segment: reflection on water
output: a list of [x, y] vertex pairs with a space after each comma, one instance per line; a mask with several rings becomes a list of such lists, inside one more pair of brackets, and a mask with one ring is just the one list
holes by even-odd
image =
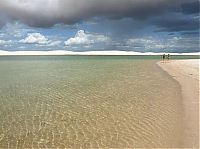
[[164, 147], [181, 147], [181, 133], [182, 129], [181, 124], [181, 107], [179, 85], [155, 65], [156, 60], [143, 60], [127, 58], [115, 58], [95, 57], [91, 58], [67, 57], [53, 57], [47, 58], [43, 57], [39, 58], [33, 57], [18, 59], [14, 57], [10, 57], [8, 61], [6, 58], [0, 58], [0, 148], [32, 148], [52, 148], [56, 147], [60, 148], [69, 147], [77, 148], [100, 147]]

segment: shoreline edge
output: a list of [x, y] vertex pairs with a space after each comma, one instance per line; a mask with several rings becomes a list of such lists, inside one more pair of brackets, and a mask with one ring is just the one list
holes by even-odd
[[198, 59], [191, 60], [187, 59], [189, 60], [171, 60], [161, 61], [157, 62], [158, 67], [159, 66], [167, 73], [176, 80], [180, 84], [182, 96], [182, 103], [179, 103], [183, 105], [183, 119], [184, 131], [183, 129], [184, 138], [183, 142], [184, 142], [183, 146], [185, 147], [194, 148], [199, 148], [199, 96], [199, 91], [200, 93], [199, 85], [200, 79], [199, 70], [199, 66], [200, 60]]

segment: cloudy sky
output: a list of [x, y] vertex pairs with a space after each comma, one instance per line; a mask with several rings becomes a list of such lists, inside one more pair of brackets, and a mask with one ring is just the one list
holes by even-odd
[[14, 51], [27, 50], [67, 50], [74, 51], [117, 50], [143, 52], [199, 52], [199, 0], [0, 0], [0, 50]]

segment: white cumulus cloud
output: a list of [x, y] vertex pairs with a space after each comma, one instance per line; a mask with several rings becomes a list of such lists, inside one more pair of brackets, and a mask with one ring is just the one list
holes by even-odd
[[110, 38], [106, 36], [97, 34], [86, 33], [84, 30], [80, 30], [76, 33], [75, 37], [69, 38], [66, 42], [65, 40], [65, 44], [66, 46], [77, 45], [90, 45], [96, 43], [106, 42], [110, 40]]
[[4, 40], [0, 40], [0, 45], [2, 45], [6, 43], [6, 41]]
[[27, 37], [24, 39], [20, 40], [21, 43], [32, 44], [46, 44], [50, 42], [48, 39], [49, 38], [47, 38], [43, 35], [39, 33], [29, 33]]
[[0, 45], [6, 45], [12, 42], [11, 40], [0, 40]]

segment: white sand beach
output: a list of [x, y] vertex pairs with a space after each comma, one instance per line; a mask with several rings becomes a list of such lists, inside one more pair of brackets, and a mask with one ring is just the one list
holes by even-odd
[[191, 144], [194, 147], [198, 146], [199, 142], [198, 138], [199, 134], [199, 83], [200, 78], [199, 71], [199, 66], [200, 60], [196, 59], [194, 60], [176, 60], [164, 61], [158, 62], [158, 65], [171, 75], [174, 79], [178, 81], [181, 86], [183, 101], [182, 103], [184, 112], [183, 121], [185, 123], [184, 136], [185, 140], [184, 141], [184, 147], [190, 146], [191, 148]]

